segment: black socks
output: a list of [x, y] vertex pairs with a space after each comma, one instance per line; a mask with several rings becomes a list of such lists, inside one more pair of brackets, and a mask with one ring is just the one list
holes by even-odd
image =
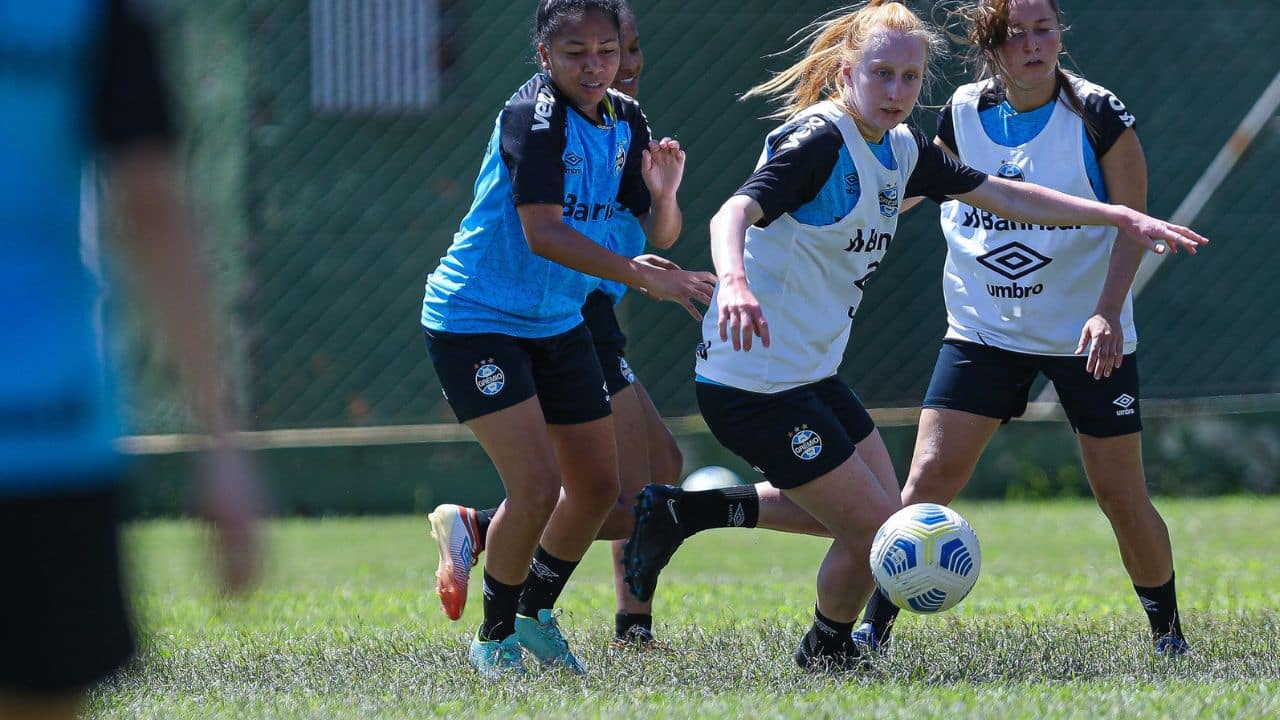
[[480, 641], [501, 641], [514, 633], [514, 620], [522, 585], [507, 585], [497, 581], [486, 572], [483, 574], [484, 616], [478, 635]]
[[681, 522], [687, 536], [706, 529], [726, 527], [756, 527], [759, 515], [759, 496], [754, 486], [747, 485], [700, 491], [685, 491], [680, 496], [679, 505]]
[[868, 602], [864, 611], [863, 622], [871, 624], [875, 632], [876, 640], [881, 647], [885, 646], [888, 642], [892, 627], [900, 611], [877, 587]]
[[1170, 579], [1163, 585], [1156, 587], [1140, 587], [1135, 585], [1134, 588], [1147, 614], [1152, 630], [1153, 638], [1158, 639], [1169, 634], [1179, 638], [1183, 637], [1177, 605], [1175, 582], [1175, 576], [1171, 575]]
[[475, 511], [476, 517], [476, 521], [479, 544], [478, 550], [483, 551], [487, 546], [487, 535], [488, 529], [498, 509], [497, 507], [488, 509]]
[[578, 565], [578, 561], [565, 561], [552, 556], [539, 544], [532, 560], [529, 573], [520, 596], [517, 613], [535, 619], [539, 610], [553, 608], [571, 574]]

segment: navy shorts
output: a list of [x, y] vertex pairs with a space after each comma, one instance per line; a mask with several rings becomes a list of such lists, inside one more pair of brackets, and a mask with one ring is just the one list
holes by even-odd
[[695, 383], [700, 411], [713, 435], [722, 445], [748, 462], [774, 486], [781, 489], [796, 488], [832, 471], [853, 456], [857, 444], [868, 437], [875, 429], [874, 422], [856, 394], [837, 377], [777, 393], [764, 394], [703, 382]]
[[428, 351], [445, 395], [460, 423], [513, 406], [534, 396], [538, 397], [546, 421], [550, 424], [579, 424], [610, 416], [609, 396], [590, 334], [582, 323], [570, 330], [552, 337], [531, 339], [494, 333], [464, 334], [424, 330]]
[[38, 696], [60, 696], [85, 690], [123, 666], [134, 653], [134, 636], [122, 579], [120, 551], [119, 481], [113, 481], [104, 489], [99, 482], [94, 489], [0, 498], [0, 547], [5, 548], [0, 564], [4, 587], [0, 594], [0, 636], [4, 640], [0, 653], [0, 694], [15, 693]]
[[1031, 387], [1038, 373], [1043, 373], [1053, 384], [1072, 428], [1078, 433], [1095, 437], [1114, 437], [1141, 431], [1139, 383], [1136, 352], [1125, 356], [1122, 365], [1109, 376], [1096, 380], [1086, 369], [1086, 356], [1050, 356], [1021, 353], [964, 341], [946, 340], [941, 349], [922, 407], [958, 410], [1005, 421], [1025, 413]]
[[592, 335], [598, 359], [603, 372], [606, 385], [610, 394], [615, 394], [633, 383], [636, 379], [625, 358], [625, 348], [627, 339], [617, 320], [613, 300], [604, 292], [597, 290], [590, 294], [582, 309], [585, 324]]

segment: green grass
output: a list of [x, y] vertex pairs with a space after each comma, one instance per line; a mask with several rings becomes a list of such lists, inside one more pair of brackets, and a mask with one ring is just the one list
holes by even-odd
[[189, 523], [163, 522], [139, 525], [130, 532], [138, 611], [147, 641], [138, 663], [93, 696], [91, 716], [107, 718], [257, 717], [305, 718], [530, 717], [994, 717], [1167, 718], [1280, 716], [1280, 564], [1275, 563], [1280, 500], [1239, 499], [1160, 502], [1173, 534], [1184, 620], [1196, 652], [1174, 663], [1150, 655], [1143, 616], [1120, 563], [1108, 525], [1092, 503], [958, 505], [983, 540], [983, 574], [973, 594], [954, 610], [937, 617], [903, 617], [893, 651], [874, 675], [852, 678], [812, 677], [791, 666], [790, 653], [811, 619], [814, 573], [824, 548], [822, 541], [758, 531], [722, 530], [691, 538], [662, 578], [655, 615], [669, 651], [640, 655], [605, 651], [612, 632], [613, 594], [606, 546], [594, 547], [563, 597], [567, 635], [592, 672], [585, 680], [541, 673], [509, 683], [481, 684], [465, 665], [465, 645], [479, 620], [480, 602], [476, 587], [462, 622], [446, 621], [432, 592], [436, 557], [423, 519], [401, 518], [278, 521], [271, 526], [272, 555], [267, 580], [250, 600], [235, 603], [218, 599], [203, 576], [197, 529]]

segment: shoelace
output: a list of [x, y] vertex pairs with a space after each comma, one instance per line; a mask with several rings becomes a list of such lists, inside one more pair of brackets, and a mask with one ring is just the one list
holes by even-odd
[[558, 619], [562, 614], [562, 609], [558, 608], [552, 610], [549, 618], [546, 623], [538, 622], [543, 630], [552, 640], [559, 650], [564, 653], [568, 653], [568, 644], [558, 626]]

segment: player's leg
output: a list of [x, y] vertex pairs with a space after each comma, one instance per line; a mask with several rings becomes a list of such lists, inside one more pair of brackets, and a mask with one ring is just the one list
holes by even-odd
[[[629, 592], [626, 585], [623, 548], [634, 523], [634, 516], [631, 511], [632, 501], [645, 485], [655, 480], [654, 461], [658, 463], [663, 480], [670, 480], [673, 471], [669, 448], [652, 446], [655, 437], [659, 442], [669, 441], [674, 447], [674, 439], [663, 423], [641, 383], [628, 373], [631, 383], [612, 396], [621, 485], [622, 513], [619, 526], [624, 531], [619, 538], [611, 541], [616, 601], [614, 648], [648, 649], [654, 647], [652, 601], [641, 602]], [[678, 483], [679, 468], [673, 472]], [[674, 457], [680, 457], [678, 447]]]
[[469, 655], [472, 664], [483, 676], [492, 677], [524, 671], [515, 621], [516, 611], [538, 542], [559, 499], [561, 477], [554, 447], [538, 395], [532, 350], [539, 343], [497, 334], [459, 334], [428, 331], [426, 337], [429, 354], [449, 403], [458, 419], [468, 426], [496, 468], [507, 498], [487, 531], [488, 551], [484, 560], [484, 613]]
[[7, 583], [0, 597], [0, 635], [5, 638], [0, 654], [0, 718], [67, 720], [77, 717], [89, 688], [125, 664], [134, 650], [133, 634], [125, 597], [119, 539], [119, 480], [113, 477], [74, 478], [77, 489], [0, 498], [0, 545], [7, 549], [0, 561], [0, 575]]
[[1142, 458], [1141, 425], [1136, 354], [1130, 354], [1110, 376], [1095, 380], [1086, 370], [1083, 358], [1053, 358], [1046, 369], [1054, 383], [1067, 415], [1078, 434], [1084, 469], [1094, 496], [1114, 531], [1122, 560], [1146, 614], [1159, 652], [1169, 654], [1183, 654], [1187, 649], [1178, 612], [1172, 552], [1168, 529], [1149, 496]]
[[851, 635], [858, 613], [875, 586], [867, 560], [875, 531], [898, 506], [898, 499], [886, 493], [880, 482], [861, 459], [855, 453], [834, 470], [814, 480], [783, 491], [786, 495], [825, 525], [834, 538], [818, 572], [815, 621], [796, 652], [796, 662], [805, 668], [828, 664], [848, 668], [859, 654], [852, 642]]
[[[947, 341], [941, 348], [921, 412], [911, 466], [901, 497], [903, 506], [924, 502], [949, 504], [968, 482], [981, 455], [1000, 424], [1024, 412], [1030, 387], [1036, 373], [1036, 365], [1020, 354], [983, 346]], [[861, 625], [855, 633], [856, 642], [871, 649], [878, 649], [887, 644], [899, 610], [883, 593], [876, 591], [867, 605]]]
[[506, 497], [488, 529], [488, 546], [483, 565], [484, 615], [471, 650], [471, 662], [484, 676], [493, 677], [522, 670], [516, 621], [517, 609], [540, 539], [560, 497], [560, 472], [553, 443], [537, 398], [531, 397], [513, 406], [466, 422], [498, 471]]
[[[545, 665], [581, 673], [586, 671], [571, 652], [559, 628], [554, 607], [570, 576], [597, 536], [608, 513], [619, 503], [618, 461], [609, 398], [590, 332], [582, 324], [570, 331], [532, 344], [533, 370], [539, 398], [560, 469], [563, 489], [533, 555], [531, 568], [518, 603], [516, 625], [521, 644]], [[500, 514], [490, 529], [490, 553], [497, 551], [494, 542]]]
[[80, 717], [80, 711], [84, 703], [85, 693], [81, 692], [72, 695], [38, 696], [18, 694], [5, 694], [0, 690], [0, 717], [9, 720], [74, 720]]

